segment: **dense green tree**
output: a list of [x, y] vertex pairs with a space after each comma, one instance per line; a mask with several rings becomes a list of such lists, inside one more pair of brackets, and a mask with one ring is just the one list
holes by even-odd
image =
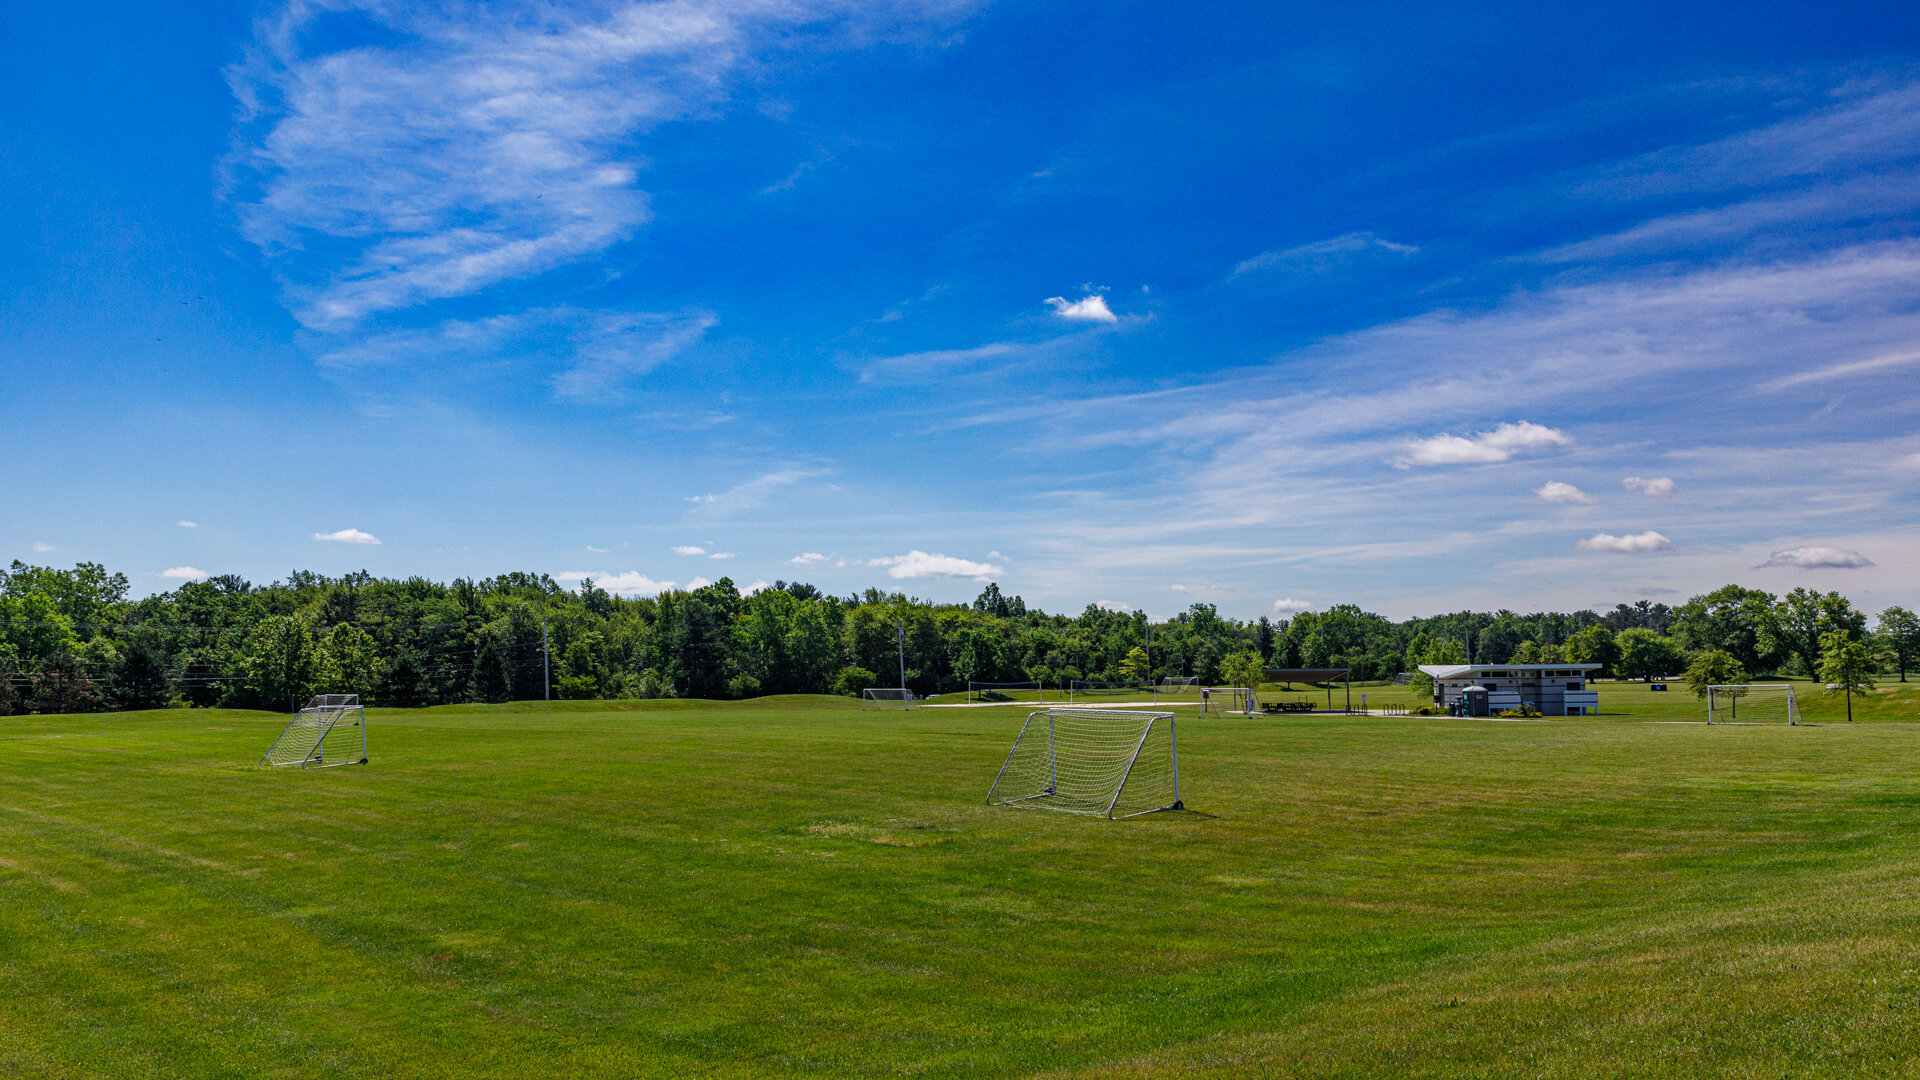
[[320, 655], [310, 631], [303, 621], [292, 615], [273, 615], [262, 620], [247, 639], [241, 662], [245, 678], [244, 686], [254, 704], [274, 709], [296, 710], [312, 695], [314, 682], [320, 673]]
[[1762, 624], [1761, 642], [1773, 652], [1798, 659], [1809, 676], [1817, 670], [1823, 653], [1823, 639], [1829, 632], [1842, 631], [1855, 640], [1864, 639], [1866, 631], [1866, 616], [1853, 608], [1848, 600], [1836, 592], [1821, 593], [1798, 586], [1781, 598], [1772, 610], [1772, 617]]
[[1649, 681], [1671, 674], [1683, 664], [1682, 654], [1672, 641], [1647, 629], [1635, 627], [1621, 632], [1615, 637], [1621, 654], [1617, 670], [1621, 676]]
[[382, 669], [376, 641], [371, 635], [355, 626], [343, 623], [334, 626], [319, 643], [315, 682], [316, 692], [359, 695], [363, 701], [371, 699]]
[[127, 710], [157, 709], [169, 704], [174, 692], [173, 680], [163, 651], [148, 641], [135, 641], [123, 650], [112, 680], [110, 698], [115, 708]]
[[1735, 657], [1722, 650], [1707, 650], [1695, 655], [1686, 672], [1686, 678], [1689, 689], [1699, 698], [1706, 699], [1710, 686], [1743, 684], [1749, 681], [1748, 673]]
[[1615, 635], [1603, 625], [1596, 624], [1578, 631], [1569, 638], [1565, 647], [1565, 659], [1571, 663], [1595, 663], [1601, 665], [1600, 675], [1612, 674], [1620, 659], [1620, 651]]
[[1692, 598], [1674, 612], [1673, 638], [1685, 651], [1692, 652], [1716, 649], [1732, 654], [1748, 672], [1769, 670], [1778, 654], [1778, 639], [1772, 627], [1775, 598], [1769, 593], [1730, 585]]
[[1920, 617], [1900, 606], [1893, 606], [1882, 611], [1879, 617], [1876, 635], [1883, 645], [1885, 653], [1897, 669], [1900, 681], [1905, 683], [1908, 671], [1920, 656]]
[[91, 712], [101, 708], [102, 697], [74, 654], [65, 654], [48, 658], [32, 676], [29, 706], [31, 711], [45, 714]]

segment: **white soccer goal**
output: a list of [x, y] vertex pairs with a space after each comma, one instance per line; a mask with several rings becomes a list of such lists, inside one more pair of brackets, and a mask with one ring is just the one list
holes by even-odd
[[1183, 809], [1179, 786], [1175, 720], [1172, 712], [1053, 708], [1030, 713], [988, 793], [988, 804], [1037, 807], [1112, 818]]
[[1160, 680], [1158, 688], [1164, 692], [1189, 692], [1195, 689], [1199, 683], [1196, 676], [1167, 676]]
[[1152, 695], [1152, 682], [1144, 680], [1124, 681], [1071, 680], [1069, 684], [1069, 702], [1086, 700], [1111, 699], [1117, 697], [1139, 698]]
[[1710, 685], [1707, 690], [1708, 724], [1768, 724], [1773, 723], [1797, 725], [1800, 719], [1792, 686], [1788, 684], [1756, 684]]
[[917, 702], [911, 690], [904, 688], [869, 688], [862, 692], [862, 711], [875, 710], [904, 710], [918, 708]]
[[357, 695], [319, 695], [299, 711], [260, 760], [259, 764], [273, 766], [328, 767], [351, 764], [364, 764], [368, 762], [365, 713]]
[[1206, 687], [1201, 690], [1201, 715], [1252, 714], [1254, 710], [1254, 695], [1249, 689], [1238, 687]]
[[1044, 700], [1043, 685], [1037, 680], [1006, 682], [970, 681], [967, 687], [967, 700], [971, 702], [978, 701], [991, 701], [1017, 703], [1038, 702]]

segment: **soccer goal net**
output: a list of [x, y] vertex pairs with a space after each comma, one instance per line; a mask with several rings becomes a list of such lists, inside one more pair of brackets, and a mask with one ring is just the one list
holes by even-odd
[[364, 710], [357, 695], [319, 695], [299, 711], [260, 760], [261, 765], [276, 766], [328, 767], [351, 764], [366, 764], [368, 759]]
[[988, 804], [1038, 807], [1115, 818], [1183, 808], [1179, 788], [1175, 723], [1172, 712], [1054, 708], [1030, 713], [988, 794]]
[[1249, 714], [1254, 711], [1254, 696], [1249, 689], [1238, 687], [1206, 687], [1201, 689], [1201, 715], [1222, 715], [1230, 713]]
[[1139, 697], [1152, 694], [1152, 684], [1146, 680], [1117, 681], [1071, 680], [1069, 684], [1069, 702], [1075, 702], [1085, 700], [1110, 699], [1118, 697]]
[[1707, 692], [1708, 724], [1798, 724], [1800, 719], [1792, 686], [1788, 684], [1735, 684], [1709, 686]]
[[971, 702], [1037, 702], [1043, 700], [1043, 686], [1039, 680], [1009, 682], [969, 681], [967, 688], [967, 700]]
[[916, 700], [911, 690], [903, 688], [869, 688], [862, 692], [862, 711], [875, 710], [903, 710], [917, 708]]

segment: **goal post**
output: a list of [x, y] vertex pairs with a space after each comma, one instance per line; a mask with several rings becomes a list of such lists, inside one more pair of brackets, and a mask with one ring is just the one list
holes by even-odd
[[1173, 712], [1053, 708], [1030, 712], [989, 791], [987, 804], [1042, 808], [1114, 819], [1184, 808], [1179, 787], [1176, 728]]
[[327, 767], [368, 763], [365, 711], [357, 695], [318, 695], [297, 713], [262, 757], [259, 764], [269, 766]]
[[1069, 703], [1106, 698], [1147, 695], [1151, 693], [1154, 684], [1145, 680], [1122, 681], [1070, 680], [1069, 685]]
[[1231, 713], [1251, 715], [1254, 711], [1254, 695], [1251, 690], [1241, 687], [1203, 687], [1201, 691], [1201, 715], [1225, 715]]
[[909, 710], [919, 707], [911, 690], [906, 688], [869, 688], [862, 691], [861, 711], [878, 710]]
[[1800, 719], [1792, 685], [1783, 683], [1713, 684], [1707, 688], [1708, 724], [1777, 724], [1798, 725]]
[[967, 701], [972, 702], [989, 700], [1013, 703], [1040, 702], [1044, 700], [1043, 684], [1037, 680], [1007, 682], [969, 681], [967, 685]]

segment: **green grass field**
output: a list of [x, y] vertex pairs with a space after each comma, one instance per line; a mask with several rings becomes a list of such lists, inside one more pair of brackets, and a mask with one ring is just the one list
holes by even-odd
[[538, 704], [372, 713], [372, 765], [306, 772], [252, 767], [285, 718], [230, 711], [0, 719], [0, 1075], [11, 1077], [1514, 1076], [1899, 1076], [1920, 1074], [1920, 734], [1913, 692], [1883, 693], [1848, 726], [1813, 692], [1803, 728], [1647, 723], [1698, 717], [1692, 696], [1606, 683], [1602, 718], [1526, 723], [1329, 716], [1181, 721], [1181, 773], [1190, 812], [1116, 822], [982, 805], [1023, 709], [867, 712], [840, 700]]

